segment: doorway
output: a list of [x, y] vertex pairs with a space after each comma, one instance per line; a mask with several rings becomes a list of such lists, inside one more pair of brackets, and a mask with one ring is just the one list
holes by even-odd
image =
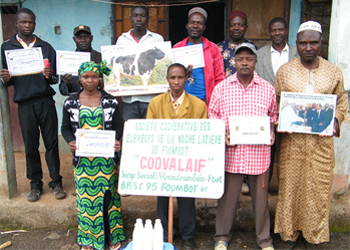
[[205, 3], [201, 4], [189, 5], [169, 6], [169, 39], [173, 45], [182, 40], [188, 36], [185, 26], [187, 22], [187, 18], [188, 12], [191, 8], [196, 7], [201, 7], [207, 11], [208, 17], [206, 25], [206, 29], [204, 32], [204, 36], [214, 43], [216, 44], [225, 39], [225, 14], [226, 16], [225, 7], [225, 2], [214, 2], [210, 3]]

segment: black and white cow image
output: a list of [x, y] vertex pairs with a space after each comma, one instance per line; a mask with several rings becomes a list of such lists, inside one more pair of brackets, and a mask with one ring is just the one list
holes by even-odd
[[120, 85], [121, 77], [125, 76], [130, 79], [135, 76], [139, 75], [142, 80], [143, 86], [147, 86], [148, 81], [152, 72], [158, 61], [165, 57], [165, 53], [159, 48], [156, 47], [145, 51], [139, 54], [120, 56], [116, 58], [114, 56], [111, 60], [112, 71], [117, 85], [117, 90], [120, 91]]

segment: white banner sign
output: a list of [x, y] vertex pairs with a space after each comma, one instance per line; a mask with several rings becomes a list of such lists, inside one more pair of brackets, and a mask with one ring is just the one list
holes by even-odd
[[126, 122], [124, 127], [122, 152], [119, 177], [118, 190], [120, 194], [159, 196], [206, 198], [219, 199], [222, 195], [224, 191], [225, 151], [225, 126], [224, 121], [212, 119], [178, 119], [174, 120], [164, 119], [135, 120], [131, 119]]

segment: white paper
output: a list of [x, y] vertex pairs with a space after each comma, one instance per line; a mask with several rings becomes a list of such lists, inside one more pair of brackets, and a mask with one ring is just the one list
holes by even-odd
[[35, 48], [26, 49], [6, 50], [4, 51], [8, 68], [10, 72], [11, 76], [16, 76], [32, 74], [36, 74], [42, 72], [44, 67], [43, 60], [42, 51], [40, 47], [33, 47]]
[[114, 157], [115, 151], [114, 152], [115, 135], [115, 131], [111, 130], [95, 130], [81, 129], [77, 129], [76, 134], [76, 141], [77, 149], [75, 153], [77, 156], [92, 157]]
[[59, 75], [63, 75], [67, 73], [71, 74], [75, 76], [78, 76], [78, 70], [81, 64], [84, 62], [90, 61], [90, 52], [65, 51], [61, 51], [60, 50], [56, 51], [56, 58], [57, 64], [56, 62], [57, 68], [57, 74]]
[[252, 117], [229, 117], [230, 137], [230, 144], [236, 145], [239, 144], [271, 144], [270, 133], [270, 117], [259, 117], [256, 116]]
[[202, 44], [197, 44], [199, 45], [194, 45], [177, 48], [173, 48], [173, 54], [174, 62], [183, 64], [186, 68], [189, 64], [193, 64], [193, 68], [197, 68], [204, 67], [205, 65], [203, 51]]

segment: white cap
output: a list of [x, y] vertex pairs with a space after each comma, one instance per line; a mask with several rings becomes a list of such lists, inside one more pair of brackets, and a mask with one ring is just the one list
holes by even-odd
[[302, 32], [300, 31], [308, 30], [312, 30], [322, 33], [322, 29], [321, 24], [315, 21], [309, 21], [302, 23], [299, 28], [298, 33]]

